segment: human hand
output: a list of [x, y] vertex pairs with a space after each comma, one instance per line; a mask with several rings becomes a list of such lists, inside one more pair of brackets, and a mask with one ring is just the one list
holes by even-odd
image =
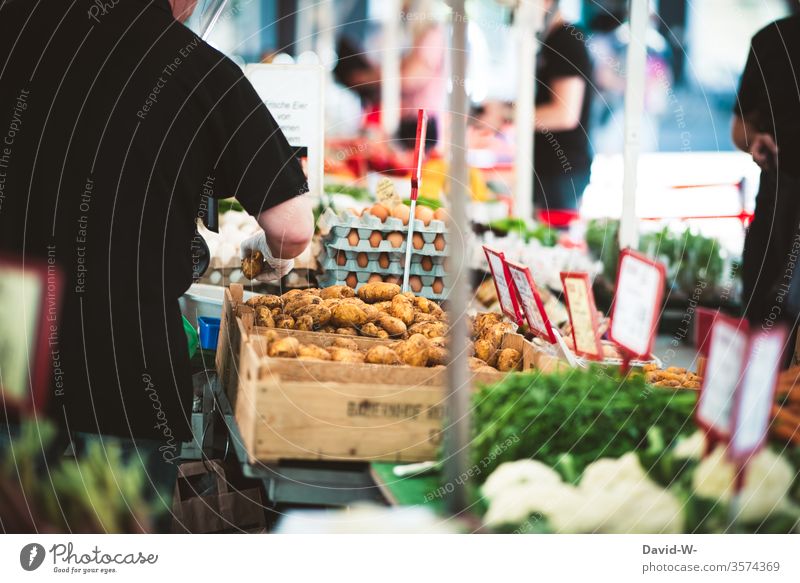
[[755, 134], [749, 145], [749, 151], [753, 159], [762, 169], [767, 170], [771, 169], [774, 165], [778, 152], [778, 148], [771, 134], [762, 132]]
[[266, 237], [264, 231], [260, 230], [259, 232], [244, 240], [240, 245], [240, 255], [242, 259], [248, 258], [256, 251], [260, 252], [264, 259], [264, 269], [252, 279], [264, 283], [271, 283], [280, 281], [282, 277], [288, 273], [293, 269], [294, 263], [293, 259], [280, 259], [273, 256], [266, 242]]
[[169, 0], [175, 19], [182, 23], [186, 21], [191, 16], [195, 9], [198, 0]]

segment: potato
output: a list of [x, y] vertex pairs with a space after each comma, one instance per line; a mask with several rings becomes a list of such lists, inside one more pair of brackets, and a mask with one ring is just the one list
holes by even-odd
[[356, 352], [360, 351], [358, 345], [354, 340], [347, 338], [337, 338], [332, 341], [331, 347], [345, 348]]
[[295, 319], [294, 329], [302, 331], [314, 331], [314, 321], [311, 315], [306, 314], [299, 317]]
[[374, 282], [362, 285], [358, 292], [358, 297], [367, 303], [375, 303], [390, 300], [395, 296], [400, 293], [400, 285], [382, 282]]
[[291, 300], [285, 303], [283, 312], [296, 318], [300, 314], [296, 313], [302, 308], [310, 305], [321, 304], [322, 300], [317, 296], [309, 294]]
[[360, 331], [362, 335], [375, 338], [385, 339], [389, 338], [389, 333], [385, 330], [379, 327], [375, 323], [371, 322], [365, 324], [361, 327]]
[[375, 320], [375, 323], [382, 328], [391, 336], [395, 338], [399, 338], [404, 337], [407, 331], [406, 326], [400, 318], [395, 318], [387, 314], [380, 313]]
[[264, 295], [258, 295], [251, 298], [244, 303], [249, 306], [254, 308], [258, 306], [265, 306], [272, 310], [277, 309], [282, 309], [283, 305], [283, 302], [279, 296], [268, 294]]
[[246, 278], [252, 280], [264, 270], [264, 259], [263, 254], [259, 251], [255, 250], [250, 252], [249, 256], [242, 259], [241, 264], [241, 270]]
[[271, 357], [283, 357], [292, 358], [298, 355], [300, 347], [299, 341], [293, 337], [285, 337], [270, 343], [268, 350], [268, 355]]
[[441, 337], [435, 337], [430, 339], [430, 341], [433, 346], [442, 347], [447, 347], [447, 337], [443, 336], [439, 336]]
[[445, 336], [447, 331], [447, 325], [441, 321], [437, 321], [433, 322], [425, 322], [414, 324], [408, 328], [409, 334], [421, 334], [428, 338], [433, 338]]
[[364, 363], [364, 355], [356, 351], [350, 350], [346, 348], [336, 347], [331, 347], [329, 351], [332, 360], [337, 362], [354, 363]]
[[507, 332], [512, 332], [516, 329], [515, 325], [508, 322], [503, 322], [486, 328], [481, 332], [480, 337], [481, 339], [488, 340], [495, 348], [499, 348], [501, 346], [503, 338]]
[[487, 365], [475, 368], [473, 372], [478, 373], [498, 373], [497, 369]]
[[440, 320], [438, 317], [432, 314], [427, 313], [423, 312], [415, 312], [414, 317], [413, 323], [415, 324], [425, 322], [432, 322]]
[[408, 326], [414, 323], [415, 314], [413, 301], [406, 296], [401, 294], [398, 294], [392, 298], [392, 304], [390, 312], [391, 316], [399, 319], [407, 326]]
[[377, 317], [382, 313], [371, 305], [363, 303], [360, 307], [363, 310], [367, 317], [366, 321], [369, 322], [375, 321]]
[[470, 370], [475, 371], [479, 369], [487, 366], [484, 360], [474, 357], [468, 357], [468, 365]]
[[324, 333], [331, 334], [335, 334], [336, 330], [336, 328], [329, 324], [327, 325], [322, 327], [318, 329], [319, 332]]
[[294, 316], [297, 318], [301, 318], [306, 315], [312, 316], [313, 321], [313, 325], [315, 329], [326, 325], [331, 321], [332, 313], [330, 309], [318, 304], [309, 304], [311, 305], [304, 306], [295, 311]]
[[395, 365], [403, 364], [403, 362], [395, 351], [383, 345], [375, 346], [368, 350], [365, 356], [365, 362], [374, 364]]
[[342, 302], [333, 309], [330, 321], [334, 326], [341, 327], [356, 327], [361, 326], [367, 322], [367, 314], [355, 304]]
[[517, 371], [521, 370], [522, 360], [522, 355], [518, 350], [510, 348], [505, 348], [500, 351], [497, 358], [497, 369], [503, 372]]
[[431, 344], [429, 351], [429, 357], [428, 361], [427, 366], [431, 367], [441, 365], [445, 365], [448, 360], [448, 352], [445, 347]]
[[305, 289], [294, 289], [286, 292], [280, 296], [284, 304], [294, 299], [308, 295], [313, 295]]
[[301, 358], [317, 360], [331, 360], [331, 355], [327, 350], [319, 346], [311, 344], [300, 344], [298, 351], [298, 357]]
[[335, 334], [340, 335], [359, 336], [359, 330], [353, 327], [340, 327], [335, 329]]
[[392, 306], [392, 300], [388, 301], [378, 302], [371, 305], [376, 309], [381, 312], [390, 313]]
[[483, 339], [479, 339], [474, 342], [474, 350], [475, 357], [480, 359], [490, 366], [497, 366], [498, 352], [497, 347], [487, 340]]
[[476, 315], [473, 324], [473, 336], [477, 337], [487, 328], [500, 323], [503, 319], [503, 314], [491, 312], [489, 313], [481, 313]]
[[423, 367], [427, 366], [430, 354], [430, 343], [427, 337], [420, 334], [414, 334], [407, 340], [401, 343], [396, 350], [401, 359], [407, 364], [412, 366]]
[[258, 306], [255, 308], [254, 321], [256, 326], [266, 327], [270, 328], [274, 327], [274, 322], [272, 314], [270, 310], [267, 306]]
[[342, 302], [342, 299], [338, 298], [328, 298], [322, 300], [321, 305], [322, 305], [332, 310], [335, 306]]
[[432, 305], [436, 305], [435, 303], [422, 296], [416, 296], [413, 298], [414, 308], [420, 312], [427, 314], [430, 313]]
[[323, 300], [330, 299], [337, 299], [353, 297], [355, 294], [354, 290], [348, 286], [344, 285], [338, 285], [321, 289], [320, 296]]
[[274, 317], [274, 325], [276, 328], [289, 329], [293, 329], [295, 323], [294, 318], [285, 314], [281, 314]]

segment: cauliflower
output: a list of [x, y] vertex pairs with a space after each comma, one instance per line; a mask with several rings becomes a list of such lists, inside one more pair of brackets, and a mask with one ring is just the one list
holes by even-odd
[[[759, 522], [776, 511], [785, 508], [789, 502], [787, 496], [792, 485], [794, 477], [794, 471], [788, 462], [782, 457], [765, 448], [749, 460], [743, 487], [740, 498], [738, 518], [745, 522]], [[728, 503], [732, 500], [736, 468], [726, 457], [726, 449], [720, 446], [698, 464], [693, 477], [693, 489], [698, 496]]]
[[580, 485], [583, 490], [603, 490], [616, 487], [624, 483], [634, 483], [648, 479], [635, 453], [630, 452], [617, 459], [603, 458], [592, 463], [584, 471]]
[[690, 436], [681, 439], [676, 446], [673, 452], [676, 459], [683, 460], [698, 460], [703, 456], [706, 445], [706, 437], [704, 431], [697, 431]]
[[557, 472], [545, 464], [531, 459], [525, 459], [512, 462], [506, 462], [497, 467], [488, 478], [481, 489], [483, 495], [491, 501], [500, 493], [514, 485], [527, 484], [555, 485], [561, 483], [561, 478]]

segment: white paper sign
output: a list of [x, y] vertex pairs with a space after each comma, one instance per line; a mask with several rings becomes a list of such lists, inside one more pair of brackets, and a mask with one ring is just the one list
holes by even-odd
[[508, 316], [516, 321], [517, 317], [516, 312], [516, 305], [514, 301], [509, 283], [506, 278], [505, 265], [502, 257], [495, 252], [484, 247], [485, 253], [489, 262], [500, 304], [501, 310]]
[[620, 264], [610, 333], [613, 340], [636, 355], [647, 356], [650, 350], [652, 337], [656, 327], [663, 290], [663, 272], [658, 265], [642, 260], [637, 256], [624, 251], [620, 256]]
[[733, 435], [731, 442], [731, 451], [734, 457], [749, 455], [758, 449], [765, 438], [769, 424], [770, 414], [774, 398], [774, 391], [786, 336], [781, 330], [767, 334], [759, 333], [753, 335], [743, 378], [738, 390], [735, 407]]
[[529, 268], [512, 262], [507, 262], [511, 276], [521, 303], [521, 308], [532, 332], [552, 343], [556, 341], [545, 313], [543, 313], [543, 305], [537, 291]]
[[707, 430], [712, 430], [722, 437], [728, 437], [731, 432], [731, 416], [736, 388], [740, 380], [742, 368], [746, 355], [748, 339], [747, 331], [740, 326], [738, 321], [718, 319], [712, 329], [708, 363], [698, 406], [697, 417], [703, 427]]
[[318, 196], [322, 193], [324, 165], [324, 71], [322, 65], [310, 64], [253, 64], [245, 66], [245, 74], [275, 119], [291, 146], [308, 148], [308, 180], [311, 193]]

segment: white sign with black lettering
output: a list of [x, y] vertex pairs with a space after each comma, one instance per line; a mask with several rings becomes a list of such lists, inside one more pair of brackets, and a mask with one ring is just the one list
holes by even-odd
[[308, 153], [307, 166], [309, 186], [312, 193], [318, 195], [322, 192], [324, 163], [324, 71], [322, 65], [300, 64], [277, 65], [273, 64], [251, 64], [244, 69], [246, 75], [280, 127], [290, 145], [297, 148], [306, 148]]
[[636, 356], [647, 357], [650, 352], [653, 338], [657, 324], [663, 291], [664, 272], [662, 266], [626, 249], [621, 254], [610, 333], [613, 340]]

